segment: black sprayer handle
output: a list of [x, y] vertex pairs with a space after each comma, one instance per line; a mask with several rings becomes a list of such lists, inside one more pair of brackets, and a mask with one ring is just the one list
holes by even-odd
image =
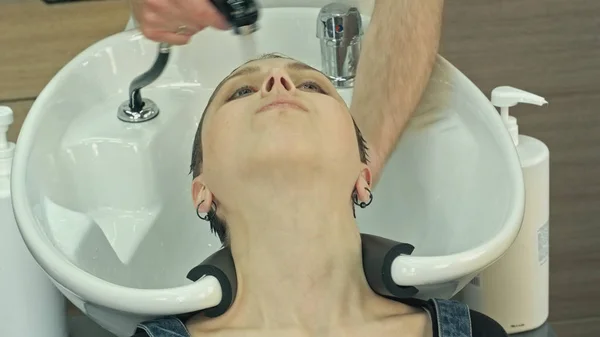
[[226, 19], [233, 27], [241, 27], [251, 25], [257, 22], [259, 15], [258, 6], [254, 0], [209, 0], [214, 6]]

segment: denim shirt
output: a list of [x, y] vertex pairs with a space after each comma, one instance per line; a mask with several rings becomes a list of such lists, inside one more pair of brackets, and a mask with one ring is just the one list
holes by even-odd
[[[471, 319], [471, 313], [467, 305], [456, 301], [435, 299], [430, 301], [434, 310], [428, 311], [432, 319], [434, 332], [433, 337], [473, 337]], [[144, 331], [145, 335], [136, 334], [135, 336], [160, 337], [191, 337], [185, 325], [179, 318], [173, 317], [167, 317], [145, 322], [138, 325], [138, 331]]]

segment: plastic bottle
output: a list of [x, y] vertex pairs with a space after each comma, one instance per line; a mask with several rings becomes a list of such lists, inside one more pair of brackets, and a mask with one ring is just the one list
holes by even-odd
[[525, 188], [525, 210], [521, 229], [514, 243], [500, 259], [487, 268], [464, 288], [461, 295], [464, 302], [472, 309], [482, 312], [500, 323], [509, 334], [532, 330], [544, 324], [548, 317], [549, 309], [549, 149], [544, 143], [537, 139], [520, 134], [516, 118], [509, 115], [509, 108], [521, 103], [533, 104], [541, 106], [547, 103], [544, 98], [519, 89], [507, 86], [502, 86], [494, 89], [491, 94], [491, 101], [493, 105], [500, 108], [501, 116], [515, 144], [521, 164]]
[[67, 337], [66, 310], [65, 299], [32, 257], [21, 236], [14, 217], [10, 195], [10, 176], [15, 144], [7, 141], [7, 131], [13, 120], [13, 113], [11, 109], [0, 105], [0, 336], [29, 337]]

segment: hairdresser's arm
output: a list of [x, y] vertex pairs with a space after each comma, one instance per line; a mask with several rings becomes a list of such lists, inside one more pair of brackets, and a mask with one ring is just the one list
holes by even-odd
[[443, 0], [375, 0], [375, 6], [371, 21], [364, 38], [363, 46], [358, 67], [351, 112], [369, 145], [370, 149], [369, 153], [375, 184], [379, 178], [382, 168], [395, 148], [396, 144], [410, 117], [417, 106], [429, 79], [437, 53], [440, 37]]

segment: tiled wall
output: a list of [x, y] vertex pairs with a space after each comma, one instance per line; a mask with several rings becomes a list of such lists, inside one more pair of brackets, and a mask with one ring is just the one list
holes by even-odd
[[[521, 131], [544, 141], [551, 149], [551, 320], [560, 337], [600, 337], [600, 240], [600, 104], [600, 0], [461, 0], [446, 2], [446, 7], [441, 54], [460, 69], [487, 94], [497, 85], [511, 85], [546, 96], [550, 104], [543, 109], [525, 106], [512, 110], [519, 119]], [[125, 1], [84, 2], [48, 7], [36, 0], [0, 0], [0, 89], [0, 104], [7, 104], [15, 109], [17, 122], [10, 135], [11, 140], [16, 140], [18, 128], [34, 99], [56, 71], [80, 51], [99, 39], [123, 29], [128, 17], [128, 7]]]

